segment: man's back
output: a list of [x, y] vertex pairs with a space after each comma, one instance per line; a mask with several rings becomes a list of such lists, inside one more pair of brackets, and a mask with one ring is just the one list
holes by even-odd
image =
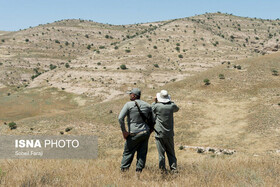
[[179, 110], [178, 106], [174, 103], [173, 102], [170, 102], [166, 103], [153, 103], [152, 106], [153, 113], [156, 120], [156, 123], [155, 128], [159, 134], [156, 134], [156, 137], [160, 137], [161, 138], [174, 136], [174, 133], [173, 128], [174, 124], [173, 113], [178, 111]]
[[125, 104], [119, 115], [119, 121], [122, 127], [123, 124], [124, 126], [124, 119], [126, 115], [127, 117], [127, 122], [130, 134], [131, 133], [136, 133], [143, 130], [149, 130], [149, 127], [144, 122], [141, 116], [135, 103], [135, 101], [137, 102], [140, 107], [140, 109], [145, 116], [148, 116], [151, 111], [151, 106], [147, 103], [139, 99], [138, 99], [134, 101], [130, 101]]

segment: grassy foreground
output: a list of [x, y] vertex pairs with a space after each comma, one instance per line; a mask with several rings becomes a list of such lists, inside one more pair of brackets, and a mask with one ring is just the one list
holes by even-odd
[[271, 155], [266, 157], [249, 157], [244, 155], [222, 156], [216, 157], [209, 155], [200, 155], [193, 153], [178, 150], [179, 174], [172, 174], [162, 175], [157, 168], [157, 155], [155, 151], [149, 152], [146, 168], [142, 173], [139, 180], [136, 176], [134, 171], [135, 167], [135, 160], [130, 170], [124, 174], [120, 173], [119, 168], [121, 153], [120, 151], [107, 157], [101, 157], [95, 160], [1, 160], [0, 184], [6, 186], [275, 186], [279, 185], [280, 181], [279, 177], [280, 173], [280, 161], [279, 157], [276, 158]]

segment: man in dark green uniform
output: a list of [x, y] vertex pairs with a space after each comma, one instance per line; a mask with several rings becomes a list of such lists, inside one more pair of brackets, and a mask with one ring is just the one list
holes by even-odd
[[[141, 93], [139, 88], [134, 88], [129, 92], [130, 100], [132, 101], [127, 102], [122, 109], [118, 117], [120, 126], [123, 134], [124, 139], [126, 140], [124, 148], [123, 157], [121, 163], [121, 171], [125, 171], [129, 169], [134, 156], [135, 152], [137, 152], [136, 172], [142, 172], [142, 169], [145, 167], [146, 157], [148, 149], [148, 142], [150, 134], [150, 130], [148, 125], [144, 122], [139, 112], [135, 102], [137, 102], [142, 112], [145, 116], [152, 115], [151, 106], [147, 103], [141, 100], [140, 101]], [[127, 117], [127, 120], [128, 132], [125, 127], [125, 123], [124, 118]]]
[[174, 134], [174, 124], [173, 113], [178, 111], [180, 109], [179, 108], [175, 103], [171, 101], [171, 99], [166, 90], [162, 90], [161, 92], [156, 95], [155, 101], [152, 105], [152, 109], [155, 120], [156, 120], [155, 129], [158, 133], [155, 133], [156, 142], [157, 150], [158, 148], [159, 160], [159, 168], [164, 171], [166, 171], [165, 162], [165, 154], [166, 152], [168, 158], [170, 169], [175, 172], [177, 171], [177, 160], [175, 155], [174, 144], [174, 138], [173, 140]]

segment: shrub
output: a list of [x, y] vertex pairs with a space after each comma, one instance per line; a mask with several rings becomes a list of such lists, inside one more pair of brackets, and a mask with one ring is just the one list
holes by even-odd
[[8, 125], [11, 130], [16, 129], [17, 128], [17, 124], [14, 122], [10, 122]]
[[179, 150], [183, 150], [184, 148], [185, 147], [181, 145], [179, 148]]
[[65, 132], [68, 132], [72, 130], [74, 128], [72, 127], [67, 127], [65, 130]]
[[181, 54], [178, 55], [179, 58], [183, 58], [183, 55]]
[[157, 49], [157, 46], [153, 46], [154, 49]]
[[277, 70], [275, 69], [270, 70], [272, 71], [272, 75], [277, 76], [279, 75]]
[[154, 67], [159, 68], [159, 65], [158, 64], [154, 64]]
[[130, 49], [126, 49], [125, 51], [126, 53], [130, 53], [132, 51]]
[[101, 65], [101, 62], [98, 62], [97, 65]]
[[34, 75], [32, 75], [31, 79], [33, 80], [34, 79], [40, 75], [42, 74], [39, 72], [38, 72]]
[[68, 40], [67, 42], [66, 40], [65, 45], [68, 46], [69, 44]]
[[235, 67], [239, 70], [241, 69], [241, 66], [239, 65]]
[[29, 39], [25, 39], [25, 42], [29, 42]]
[[87, 38], [89, 38], [89, 35], [87, 34], [84, 36]]
[[119, 67], [123, 70], [127, 69], [126, 65], [123, 64]]
[[55, 44], [56, 43], [60, 44], [59, 40], [55, 40]]
[[99, 49], [105, 49], [105, 46], [99, 46]]
[[71, 67], [70, 66], [69, 63], [66, 63], [65, 66], [67, 68]]
[[148, 58], [152, 58], [152, 55], [150, 54], [147, 55]]
[[206, 84], [204, 85], [210, 85], [210, 80], [207, 78], [202, 81]]
[[176, 43], [176, 46], [180, 46], [180, 43]]
[[87, 48], [89, 51], [91, 49], [91, 45], [88, 45]]
[[4, 44], [5, 40], [4, 39], [1, 40]]
[[1, 63], [0, 61], [0, 66], [3, 65], [2, 61]]
[[52, 70], [56, 68], [57, 68], [57, 66], [52, 64], [50, 64], [50, 70]]
[[219, 79], [225, 79], [225, 78], [224, 74], [219, 74]]
[[175, 49], [179, 52], [180, 51], [180, 47], [176, 47]]
[[114, 49], [117, 50], [118, 48], [118, 46], [115, 46]]

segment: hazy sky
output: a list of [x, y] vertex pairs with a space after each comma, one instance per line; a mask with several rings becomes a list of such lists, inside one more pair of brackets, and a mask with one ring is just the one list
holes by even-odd
[[0, 0], [0, 30], [13, 31], [43, 24], [49, 23], [63, 19], [82, 19], [91, 20], [102, 23], [119, 24], [129, 24], [159, 21], [193, 16], [197, 14], [203, 14], [206, 12], [215, 12], [219, 11], [223, 13], [231, 13], [235, 15], [247, 17], [254, 17], [266, 19], [275, 19], [280, 18], [280, 0], [191, 0], [109, 0]]

